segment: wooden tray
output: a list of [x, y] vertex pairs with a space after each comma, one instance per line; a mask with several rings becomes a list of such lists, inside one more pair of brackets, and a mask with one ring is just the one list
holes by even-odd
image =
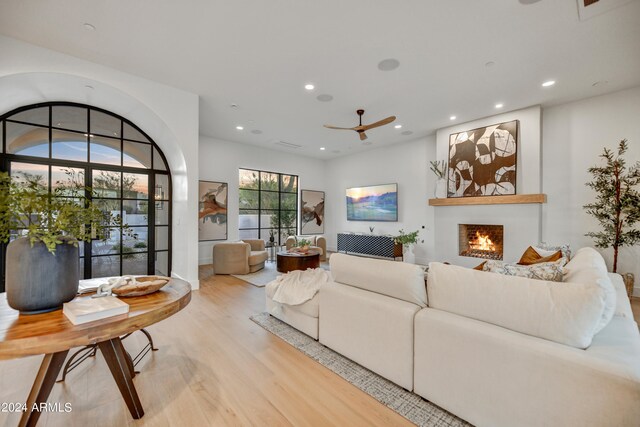
[[134, 278], [137, 282], [135, 285], [129, 284], [116, 288], [112, 289], [112, 293], [120, 297], [130, 297], [146, 295], [158, 291], [163, 287], [171, 280], [169, 277], [159, 276], [142, 276]]

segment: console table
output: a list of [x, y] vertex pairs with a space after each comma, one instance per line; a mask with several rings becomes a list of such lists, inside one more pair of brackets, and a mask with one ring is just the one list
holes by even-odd
[[395, 244], [392, 236], [368, 234], [344, 233], [338, 233], [337, 244], [337, 248], [338, 252], [350, 253], [390, 258], [402, 257], [402, 245]]

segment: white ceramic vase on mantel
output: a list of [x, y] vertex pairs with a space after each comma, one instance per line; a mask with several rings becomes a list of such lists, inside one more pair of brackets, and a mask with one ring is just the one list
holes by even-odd
[[413, 251], [414, 244], [404, 244], [403, 247], [403, 262], [414, 264], [415, 264], [415, 255]]
[[445, 178], [438, 178], [435, 183], [434, 190], [434, 197], [438, 199], [445, 198], [447, 198], [447, 179]]

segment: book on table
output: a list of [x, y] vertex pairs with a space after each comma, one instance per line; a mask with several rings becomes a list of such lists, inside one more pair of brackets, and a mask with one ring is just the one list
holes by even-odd
[[82, 298], [63, 304], [63, 314], [75, 325], [81, 324], [110, 317], [128, 313], [129, 311], [129, 305], [116, 297], [112, 296], [95, 298]]

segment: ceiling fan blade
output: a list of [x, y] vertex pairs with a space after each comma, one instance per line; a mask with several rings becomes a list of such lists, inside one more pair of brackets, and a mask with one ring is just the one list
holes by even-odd
[[390, 123], [394, 121], [396, 118], [395, 116], [391, 116], [386, 118], [368, 125], [364, 125], [362, 126], [364, 130], [367, 130], [385, 125]]
[[364, 131], [363, 132], [359, 132], [360, 140], [363, 141], [367, 139], [367, 136]]
[[325, 128], [341, 130], [356, 130], [353, 128], [338, 127], [334, 126], [328, 125], [323, 125]]

